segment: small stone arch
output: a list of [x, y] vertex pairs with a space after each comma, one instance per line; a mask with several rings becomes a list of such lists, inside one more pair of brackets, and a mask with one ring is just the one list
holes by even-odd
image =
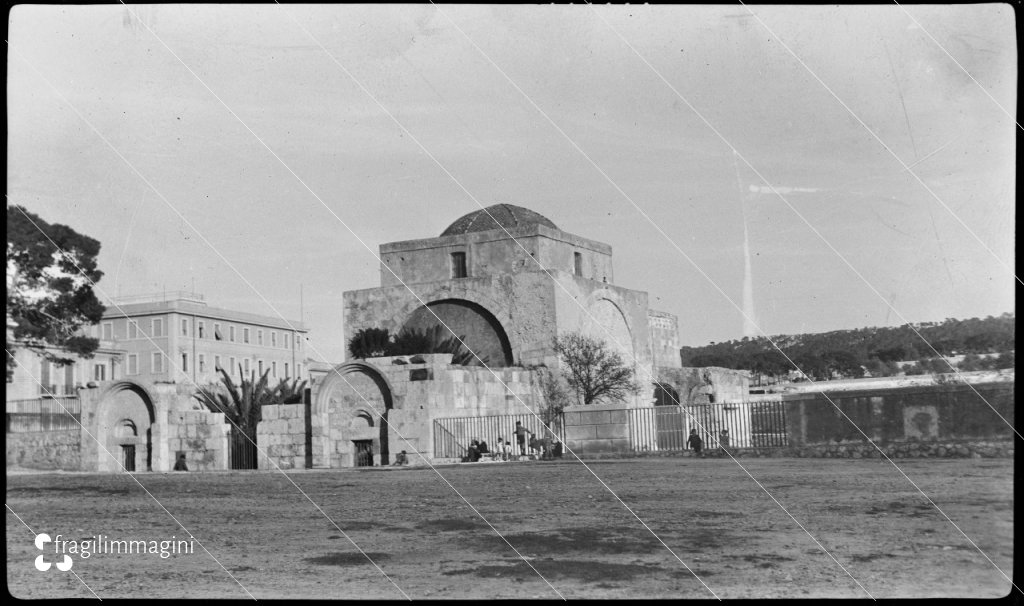
[[342, 364], [332, 369], [317, 387], [311, 407], [314, 423], [322, 427], [318, 435], [313, 435], [314, 467], [351, 467], [354, 462], [356, 443], [373, 442], [373, 451], [378, 454], [381, 465], [390, 462], [388, 415], [395, 405], [392, 387], [384, 373], [370, 363], [357, 361]]
[[654, 382], [654, 406], [671, 406], [683, 404], [678, 392], [672, 384], [661, 382]]
[[96, 437], [99, 443], [97, 467], [100, 471], [151, 471], [153, 466], [153, 429], [155, 421], [155, 410], [153, 398], [143, 386], [130, 381], [119, 381], [108, 386], [98, 397]]

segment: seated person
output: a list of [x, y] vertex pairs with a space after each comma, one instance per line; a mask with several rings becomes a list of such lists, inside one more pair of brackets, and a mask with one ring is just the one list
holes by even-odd
[[392, 464], [399, 466], [408, 464], [408, 460], [406, 451], [402, 450], [396, 457], [395, 462]]
[[478, 462], [480, 458], [479, 443], [477, 440], [473, 440], [469, 446], [468, 451], [467, 458], [468, 462]]
[[186, 460], [186, 455], [182, 452], [177, 460], [173, 468], [174, 471], [188, 471]]

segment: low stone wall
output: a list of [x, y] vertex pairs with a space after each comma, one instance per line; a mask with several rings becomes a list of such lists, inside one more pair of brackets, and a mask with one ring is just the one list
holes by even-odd
[[[916, 441], [884, 444], [878, 444], [879, 448], [891, 459], [910, 458], [977, 458], [1014, 457], [1014, 444], [1012, 440], [974, 440], [962, 441], [940, 440], [931, 442]], [[832, 458], [882, 458], [877, 448], [869, 443], [846, 443], [840, 444], [816, 445], [791, 449], [789, 456]]]
[[230, 431], [230, 425], [226, 424], [224, 414], [198, 410], [189, 410], [170, 413], [168, 421], [167, 448], [172, 468], [180, 453], [185, 453], [187, 465], [190, 471], [228, 470], [228, 438]]
[[306, 411], [304, 404], [281, 404], [265, 406], [262, 410], [262, 420], [257, 427], [258, 469], [306, 469], [307, 436]]
[[7, 469], [61, 470], [70, 471], [77, 471], [81, 469], [80, 429], [39, 432], [6, 433]]
[[602, 407], [600, 404], [589, 406], [575, 406], [567, 408], [564, 414], [565, 441], [568, 447], [580, 457], [587, 457], [604, 454], [629, 452], [631, 447], [630, 440], [628, 410], [621, 408]]

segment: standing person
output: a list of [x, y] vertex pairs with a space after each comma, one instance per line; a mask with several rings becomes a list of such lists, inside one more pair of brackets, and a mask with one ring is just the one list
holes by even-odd
[[503, 460], [510, 460], [512, 452], [512, 448], [511, 444], [509, 440], [505, 440], [503, 446]]
[[183, 453], [181, 453], [175, 464], [173, 468], [174, 471], [188, 471], [188, 467], [186, 461], [186, 455]]
[[530, 454], [539, 459], [540, 453], [540, 449], [541, 447], [540, 442], [535, 435], [531, 435], [529, 443]]
[[720, 450], [724, 453], [730, 444], [730, 437], [727, 429], [723, 428], [720, 432], [718, 441]]
[[498, 437], [495, 453], [495, 459], [501, 461], [505, 460], [506, 446], [503, 439], [500, 437]]
[[702, 447], [703, 449], [703, 442], [698, 434], [696, 429], [691, 429], [691, 431], [686, 445], [694, 450], [695, 454], [703, 458]]
[[527, 434], [532, 436], [533, 432], [529, 431], [526, 427], [522, 425], [520, 421], [516, 421], [516, 425], [514, 431], [516, 438], [518, 449], [518, 454], [522, 455], [526, 455], [527, 442], [526, 439]]

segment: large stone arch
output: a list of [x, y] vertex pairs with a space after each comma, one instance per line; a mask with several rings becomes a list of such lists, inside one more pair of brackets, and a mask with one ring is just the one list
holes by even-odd
[[422, 331], [440, 327], [445, 339], [453, 334], [462, 340], [464, 347], [474, 353], [469, 365], [485, 365], [495, 367], [505, 367], [513, 364], [513, 354], [511, 344], [505, 328], [494, 314], [485, 306], [470, 300], [456, 297], [448, 297], [434, 300], [414, 308], [405, 318], [400, 330], [409, 329]]
[[620, 353], [627, 364], [636, 366], [636, 350], [633, 340], [634, 331], [628, 316], [623, 310], [624, 305], [619, 296], [609, 289], [604, 288], [594, 292], [585, 299], [583, 306], [586, 312], [581, 315], [579, 330], [584, 334], [601, 340]]
[[95, 437], [99, 443], [97, 469], [102, 471], [152, 471], [155, 451], [153, 432], [155, 421], [154, 399], [142, 385], [129, 381], [117, 381], [106, 388], [98, 397]]
[[312, 404], [314, 467], [352, 467], [357, 463], [357, 455], [367, 443], [372, 447], [373, 463], [385, 465], [390, 462], [389, 427], [387, 420], [389, 413], [394, 407], [394, 391], [384, 373], [368, 362], [349, 362], [333, 368], [324, 378], [318, 388]]

